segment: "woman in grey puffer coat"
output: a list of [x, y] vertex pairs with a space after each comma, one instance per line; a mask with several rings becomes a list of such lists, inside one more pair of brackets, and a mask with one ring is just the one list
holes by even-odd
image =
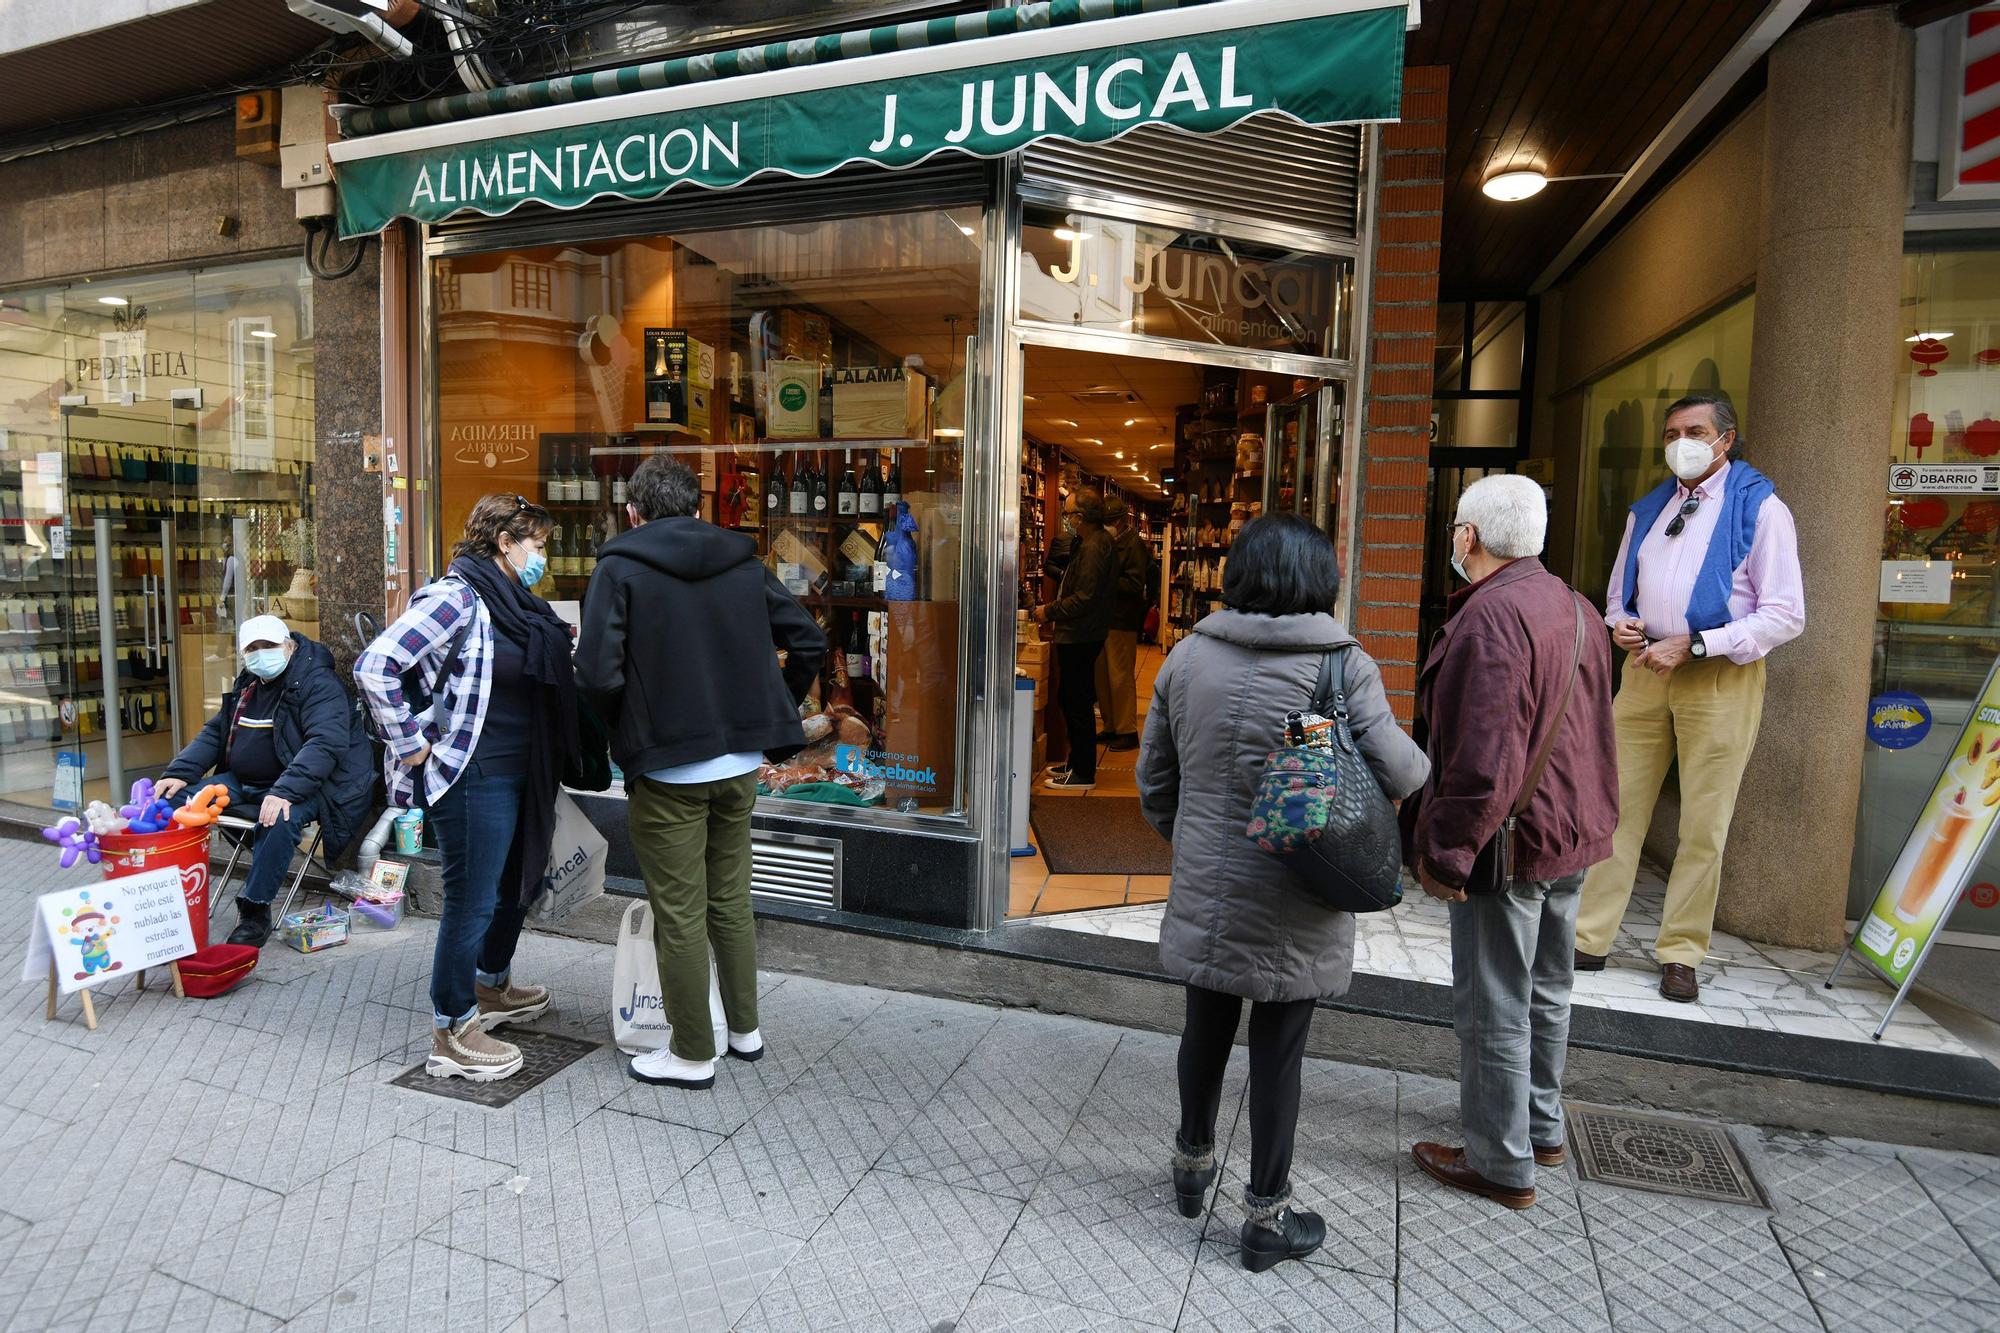
[[1212, 1147], [1222, 1083], [1243, 1000], [1252, 1001], [1249, 1031], [1251, 1162], [1241, 1240], [1243, 1263], [1254, 1272], [1309, 1253], [1324, 1240], [1324, 1223], [1317, 1215], [1291, 1208], [1289, 1183], [1304, 1044], [1316, 1000], [1346, 992], [1353, 960], [1354, 918], [1323, 907], [1291, 882], [1291, 872], [1244, 835], [1255, 784], [1268, 754], [1282, 746], [1285, 714], [1308, 707], [1325, 654], [1343, 650], [1351, 731], [1384, 793], [1398, 799], [1422, 787], [1430, 768], [1424, 753], [1397, 725], [1384, 694], [1379, 669], [1331, 614], [1339, 581], [1334, 549], [1326, 534], [1294, 515], [1270, 515], [1246, 524], [1229, 551], [1223, 586], [1225, 609], [1201, 620], [1168, 658], [1157, 679], [1137, 769], [1142, 809], [1149, 822], [1174, 844], [1172, 883], [1159, 939], [1163, 966], [1186, 984], [1187, 1012], [1178, 1068], [1182, 1116], [1172, 1164], [1182, 1214], [1197, 1217], [1216, 1172]]

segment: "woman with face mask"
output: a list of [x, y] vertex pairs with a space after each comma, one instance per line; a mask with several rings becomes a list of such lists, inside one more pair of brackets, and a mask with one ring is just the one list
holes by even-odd
[[[427, 808], [442, 855], [444, 889], [431, 984], [435, 1032], [427, 1073], [483, 1081], [509, 1077], [523, 1066], [519, 1048], [486, 1035], [498, 1026], [539, 1018], [551, 1004], [546, 988], [514, 983], [510, 967], [527, 905], [540, 892], [554, 829], [554, 802], [564, 764], [578, 753], [570, 629], [532, 589], [546, 573], [544, 543], [554, 524], [548, 511], [518, 495], [492, 495], [474, 505], [446, 576], [418, 592], [407, 611], [384, 631], [355, 664], [356, 681], [388, 745], [390, 802]], [[436, 686], [429, 702], [408, 697], [411, 681]]]

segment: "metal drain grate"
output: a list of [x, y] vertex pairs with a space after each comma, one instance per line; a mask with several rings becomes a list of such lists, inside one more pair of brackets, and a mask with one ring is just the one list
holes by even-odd
[[498, 1081], [476, 1082], [462, 1078], [429, 1076], [421, 1063], [389, 1080], [391, 1085], [496, 1109], [503, 1107], [597, 1049], [601, 1043], [550, 1033], [509, 1027], [498, 1038], [520, 1047], [524, 1061], [523, 1069], [512, 1077]]
[[1688, 1120], [1590, 1108], [1571, 1108], [1568, 1112], [1568, 1133], [1581, 1179], [1608, 1184], [1713, 1201], [1769, 1208], [1764, 1194], [1727, 1132], [1719, 1127]]

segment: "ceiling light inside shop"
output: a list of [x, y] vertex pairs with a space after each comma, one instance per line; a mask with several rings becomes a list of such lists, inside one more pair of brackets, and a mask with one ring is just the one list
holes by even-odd
[[1067, 227], [1058, 227], [1053, 230], [1053, 235], [1056, 239], [1064, 241], [1078, 241], [1091, 239], [1092, 233], [1080, 231]]
[[1916, 333], [1903, 340], [1907, 343], [1914, 343], [1925, 340], [1945, 340], [1955, 335], [1950, 331], [1925, 331]]
[[1482, 191], [1489, 197], [1500, 202], [1518, 202], [1529, 198], [1541, 192], [1548, 183], [1548, 178], [1542, 171], [1529, 169], [1504, 171], [1488, 178], [1482, 184]]
[[249, 330], [250, 336], [265, 339], [274, 339], [278, 336], [274, 331], [259, 329]]
[[117, 296], [105, 296], [97, 298], [99, 304], [117, 307], [124, 307], [129, 305], [128, 299]]
[[1115, 452], [1114, 457], [1122, 461], [1125, 457], [1123, 450]]
[[975, 235], [975, 229], [969, 225], [959, 224], [959, 229], [963, 235], [970, 237]]
[[1051, 418], [1052, 424], [1064, 426], [1071, 428], [1078, 428], [1081, 424], [1076, 420], [1060, 418]]
[[1103, 439], [1095, 437], [1083, 437], [1079, 436], [1077, 440], [1081, 443], [1090, 444], [1101, 447], [1106, 443]]

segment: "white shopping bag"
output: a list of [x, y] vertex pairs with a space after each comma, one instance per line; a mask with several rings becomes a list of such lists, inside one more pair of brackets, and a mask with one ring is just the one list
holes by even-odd
[[550, 884], [528, 907], [528, 917], [544, 924], [562, 919], [584, 903], [603, 895], [609, 844], [567, 792], [558, 791], [555, 803], [556, 821], [546, 873]]
[[[650, 905], [642, 899], [629, 904], [621, 924], [614, 961], [611, 1022], [614, 1045], [629, 1055], [665, 1048], [672, 1030], [664, 1012]], [[712, 956], [709, 962], [709, 1013], [718, 1057], [726, 1050], [728, 1027]]]

